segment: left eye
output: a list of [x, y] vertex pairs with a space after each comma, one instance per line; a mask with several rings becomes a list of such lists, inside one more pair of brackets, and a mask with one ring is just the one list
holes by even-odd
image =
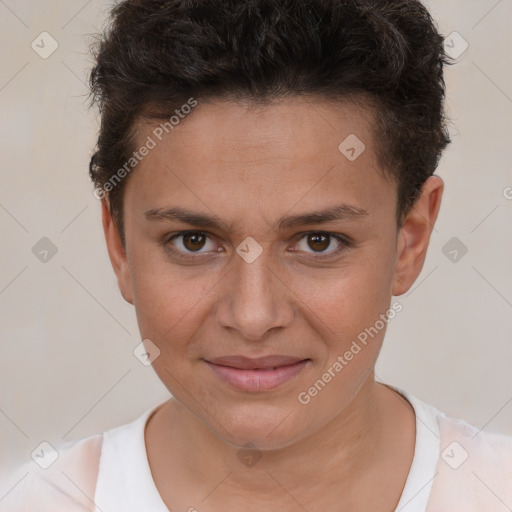
[[[313, 249], [312, 253], [336, 253], [346, 242], [340, 237], [333, 234], [322, 232], [315, 232], [311, 233], [307, 233], [302, 237], [297, 245], [298, 249], [309, 253], [308, 248]], [[336, 242], [335, 249], [329, 251], [325, 250], [331, 247], [333, 238]]]

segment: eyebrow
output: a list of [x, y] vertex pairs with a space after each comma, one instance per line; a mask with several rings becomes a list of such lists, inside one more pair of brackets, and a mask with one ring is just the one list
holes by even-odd
[[[341, 204], [321, 210], [294, 215], [287, 215], [280, 218], [276, 224], [278, 229], [287, 229], [299, 226], [315, 224], [320, 224], [338, 220], [349, 221], [356, 221], [364, 217], [370, 215], [368, 211], [362, 208], [351, 205]], [[231, 226], [215, 215], [209, 215], [184, 209], [179, 207], [174, 207], [165, 210], [161, 208], [148, 210], [144, 214], [145, 218], [150, 221], [177, 221], [196, 226], [206, 228], [212, 228], [228, 232], [231, 231]]]

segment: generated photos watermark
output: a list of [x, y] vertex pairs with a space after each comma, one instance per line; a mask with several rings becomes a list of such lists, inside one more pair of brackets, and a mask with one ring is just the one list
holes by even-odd
[[306, 405], [325, 388], [328, 383], [338, 374], [361, 352], [363, 348], [367, 346], [369, 339], [373, 339], [386, 325], [391, 320], [395, 318], [398, 313], [402, 311], [403, 306], [400, 302], [396, 301], [392, 305], [385, 313], [381, 314], [378, 320], [371, 326], [366, 328], [358, 334], [357, 340], [353, 340], [349, 348], [342, 355], [338, 355], [335, 362], [324, 372], [320, 378], [316, 381], [306, 390], [299, 393], [297, 399], [302, 405]]
[[170, 117], [168, 121], [163, 122], [153, 129], [152, 134], [148, 136], [146, 140], [118, 170], [112, 175], [110, 179], [101, 186], [94, 189], [93, 194], [97, 199], [102, 199], [118, 185], [163, 139], [165, 135], [170, 133], [185, 117], [191, 113], [193, 108], [198, 104], [197, 100], [191, 97], [180, 108], [175, 110], [175, 114]]

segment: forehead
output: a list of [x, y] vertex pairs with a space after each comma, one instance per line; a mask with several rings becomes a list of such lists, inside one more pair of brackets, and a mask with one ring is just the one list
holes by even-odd
[[[357, 135], [368, 146], [373, 146], [373, 113], [369, 106], [361, 100], [351, 99], [332, 101], [312, 96], [298, 96], [285, 99], [275, 100], [269, 104], [259, 105], [249, 100], [243, 101], [212, 99], [200, 102], [188, 115], [172, 116], [174, 125], [169, 128], [169, 123], [157, 121], [136, 124], [137, 141], [141, 144], [147, 135], [152, 135], [159, 139], [163, 138], [165, 142], [186, 148], [193, 147], [209, 154], [211, 158], [219, 158], [227, 162], [251, 158], [278, 157], [292, 153], [296, 159], [312, 157], [319, 158], [319, 153], [328, 147], [337, 150], [339, 145], [348, 135]], [[195, 153], [188, 157], [201, 157], [201, 154]]]
[[373, 128], [373, 116], [370, 108], [352, 101], [336, 102], [298, 96], [261, 106], [232, 101], [201, 102], [182, 120], [166, 130], [165, 120], [139, 124], [136, 129], [136, 146], [140, 147], [151, 138], [156, 144], [141, 161], [127, 183], [125, 205], [153, 208], [173, 205], [177, 202], [199, 205], [205, 210], [240, 213], [240, 208], [258, 210], [268, 218], [275, 212], [294, 207], [318, 207], [319, 202], [350, 200], [352, 204], [372, 211], [385, 199], [394, 201], [394, 189], [384, 177], [377, 160]]

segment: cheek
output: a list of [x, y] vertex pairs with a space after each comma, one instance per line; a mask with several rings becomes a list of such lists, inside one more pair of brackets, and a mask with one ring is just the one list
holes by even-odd
[[[315, 377], [303, 386], [298, 397], [299, 403], [314, 411], [311, 417], [326, 417], [344, 409], [356, 394], [374, 368], [380, 351], [388, 323], [381, 318], [394, 318], [390, 313], [390, 294], [391, 278], [389, 274], [390, 260], [379, 259], [380, 264], [374, 261], [351, 266], [339, 271], [340, 277], [317, 281], [309, 281], [309, 288], [304, 285], [304, 297], [308, 294], [309, 305], [316, 319], [315, 329], [319, 332], [326, 351], [318, 361]], [[333, 409], [333, 403], [338, 404]]]
[[204, 310], [209, 298], [215, 289], [215, 276], [208, 272], [202, 272], [199, 277], [188, 268], [171, 265], [165, 258], [155, 257], [147, 257], [134, 251], [131, 272], [131, 277], [135, 308], [141, 336], [155, 340], [156, 345], [161, 345], [166, 340], [171, 340], [177, 345], [177, 340], [186, 339], [187, 334], [192, 335], [192, 329], [199, 326], [205, 314]]
[[[390, 308], [393, 259], [391, 250], [388, 257], [382, 257], [386, 250], [380, 247], [351, 262], [329, 274], [313, 280], [306, 277], [301, 278], [300, 293], [301, 300], [308, 306], [302, 310], [309, 313], [309, 323], [315, 329], [322, 340], [325, 351], [318, 361], [318, 378], [325, 382], [334, 382], [329, 386], [333, 393], [348, 396], [355, 391], [374, 366], [381, 348], [388, 323], [381, 316], [388, 318]], [[328, 404], [329, 391], [317, 404]], [[337, 367], [332, 367], [337, 361]], [[332, 378], [333, 373], [337, 378]]]
[[393, 259], [391, 254], [387, 257], [382, 257], [382, 251], [376, 249], [365, 254], [360, 253], [357, 257], [347, 259], [345, 264], [325, 272], [307, 273], [298, 273], [289, 277], [291, 286], [296, 292], [301, 301], [305, 306], [303, 312], [309, 311], [324, 325], [323, 332], [330, 333], [330, 337], [338, 336], [343, 339], [374, 323], [389, 307], [393, 277]]

